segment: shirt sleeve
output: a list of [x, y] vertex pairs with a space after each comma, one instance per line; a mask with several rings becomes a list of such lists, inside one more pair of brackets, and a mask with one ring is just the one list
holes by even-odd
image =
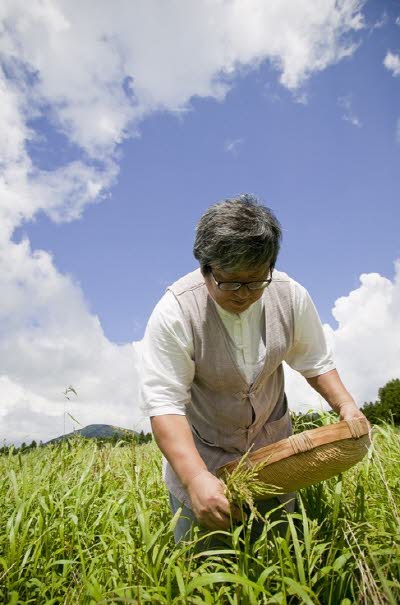
[[185, 415], [185, 406], [190, 400], [190, 391], [195, 371], [193, 344], [191, 333], [185, 322], [180, 306], [172, 293], [168, 291], [156, 306], [149, 320], [142, 344], [141, 375], [141, 406], [145, 415], [149, 417], [167, 414]]
[[316, 308], [307, 290], [297, 282], [293, 282], [294, 294], [295, 321], [293, 346], [291, 348], [285, 359], [286, 363], [293, 369], [299, 372], [306, 378], [314, 377], [325, 373], [336, 368], [335, 367], [331, 348], [328, 342]]

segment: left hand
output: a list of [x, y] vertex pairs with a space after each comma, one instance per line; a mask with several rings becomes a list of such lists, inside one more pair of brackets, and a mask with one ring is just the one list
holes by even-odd
[[363, 418], [367, 420], [365, 416], [355, 403], [350, 401], [351, 402], [346, 402], [340, 405], [340, 420], [350, 420], [359, 418]]

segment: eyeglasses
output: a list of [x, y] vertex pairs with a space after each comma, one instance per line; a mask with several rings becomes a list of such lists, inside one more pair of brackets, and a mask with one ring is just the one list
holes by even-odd
[[269, 286], [272, 281], [272, 269], [271, 272], [271, 277], [266, 280], [259, 281], [243, 282], [230, 282], [218, 281], [213, 274], [212, 270], [209, 270], [218, 288], [223, 291], [235, 291], [239, 290], [242, 286], [246, 286], [250, 291], [255, 291], [264, 289]]

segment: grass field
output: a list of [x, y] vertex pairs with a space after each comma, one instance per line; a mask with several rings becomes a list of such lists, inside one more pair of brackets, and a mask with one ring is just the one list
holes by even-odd
[[248, 528], [233, 531], [230, 548], [200, 554], [191, 544], [174, 547], [172, 532], [174, 520], [170, 518], [166, 492], [161, 480], [161, 458], [154, 443], [141, 446], [118, 444], [114, 446], [79, 440], [74, 443], [40, 448], [21, 454], [0, 455], [0, 604], [66, 604], [123, 603], [148, 604], [319, 604], [335, 605], [400, 603], [400, 433], [390, 425], [375, 429], [374, 445], [363, 462], [343, 476], [304, 490], [301, 494], [300, 513], [290, 516], [286, 538], [261, 537], [254, 545], [248, 542]]

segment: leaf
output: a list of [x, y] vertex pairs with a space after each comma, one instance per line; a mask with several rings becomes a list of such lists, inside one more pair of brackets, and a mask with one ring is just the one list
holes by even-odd
[[308, 593], [309, 589], [303, 586], [291, 578], [286, 577], [282, 578], [287, 585], [289, 594], [296, 595], [302, 599], [302, 603], [306, 605], [315, 605], [315, 603], [310, 597]]
[[61, 565], [70, 564], [74, 564], [79, 562], [76, 560], [65, 559], [61, 559], [50, 563], [45, 567], [48, 568], [49, 568], [53, 566], [63, 564]]
[[227, 582], [234, 584], [239, 584], [245, 587], [250, 587], [254, 589], [259, 592], [263, 590], [261, 586], [250, 580], [246, 578], [242, 577], [238, 575], [225, 572], [218, 572], [216, 573], [211, 573], [207, 575], [202, 575], [192, 580], [187, 587], [187, 594], [189, 594], [193, 591], [201, 587], [214, 584]]
[[67, 411], [67, 415], [75, 422], [81, 426], [83, 425], [77, 420], [68, 412]]

